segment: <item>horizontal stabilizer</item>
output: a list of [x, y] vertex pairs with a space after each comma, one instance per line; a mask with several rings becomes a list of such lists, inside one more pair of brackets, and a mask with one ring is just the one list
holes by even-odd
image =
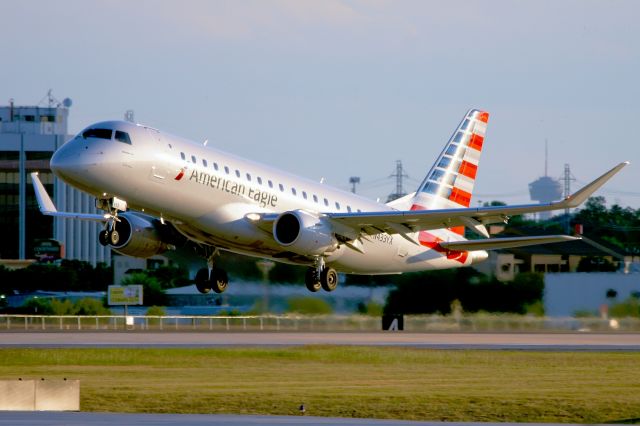
[[37, 172], [31, 172], [31, 176], [40, 212], [45, 215], [73, 219], [97, 221], [106, 221], [107, 219], [104, 215], [98, 214], [67, 212], [58, 212], [54, 204], [40, 180]]
[[490, 250], [510, 248], [544, 244], [579, 240], [579, 238], [563, 235], [551, 235], [547, 236], [512, 237], [506, 238], [497, 238], [448, 242], [442, 242], [439, 244], [442, 248], [450, 250], [465, 251]]

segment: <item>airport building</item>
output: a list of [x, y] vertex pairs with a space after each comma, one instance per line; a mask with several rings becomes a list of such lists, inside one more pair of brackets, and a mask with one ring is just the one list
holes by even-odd
[[60, 103], [55, 100], [49, 92], [47, 106], [15, 106], [12, 100], [8, 106], [0, 106], [0, 226], [4, 234], [0, 242], [0, 259], [27, 259], [36, 257], [39, 245], [59, 242], [63, 258], [87, 261], [94, 265], [99, 262], [111, 263], [110, 249], [100, 245], [97, 237], [102, 225], [98, 223], [43, 216], [39, 211], [29, 173], [38, 171], [41, 180], [59, 210], [87, 213], [96, 213], [93, 197], [72, 188], [54, 176], [49, 168], [49, 160], [56, 149], [73, 137], [68, 134], [67, 123], [71, 101], [67, 99]]

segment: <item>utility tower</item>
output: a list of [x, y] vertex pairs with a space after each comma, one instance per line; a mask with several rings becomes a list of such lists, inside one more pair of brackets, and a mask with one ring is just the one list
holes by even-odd
[[408, 177], [408, 175], [404, 173], [402, 162], [401, 160], [396, 160], [396, 169], [395, 173], [391, 174], [390, 177], [395, 177], [396, 181], [396, 187], [395, 192], [388, 196], [387, 202], [389, 202], [402, 197], [406, 195], [403, 188], [403, 179]]

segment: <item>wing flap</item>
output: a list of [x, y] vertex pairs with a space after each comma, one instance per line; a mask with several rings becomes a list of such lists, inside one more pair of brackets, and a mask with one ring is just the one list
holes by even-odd
[[491, 250], [502, 249], [527, 246], [572, 241], [581, 239], [579, 238], [563, 235], [550, 235], [548, 236], [511, 237], [507, 238], [496, 238], [450, 242], [443, 242], [439, 243], [441, 247], [449, 250], [466, 251]]

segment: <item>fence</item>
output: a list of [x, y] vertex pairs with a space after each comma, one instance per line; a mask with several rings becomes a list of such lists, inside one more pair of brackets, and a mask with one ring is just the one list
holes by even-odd
[[[381, 317], [359, 315], [345, 316], [333, 315], [321, 316], [299, 315], [227, 316], [67, 316], [30, 315], [0, 315], [0, 331], [163, 331], [353, 331], [369, 332], [381, 330]], [[632, 318], [621, 319], [581, 318], [552, 318], [511, 315], [493, 315], [477, 314], [460, 316], [420, 315], [408, 315], [404, 317], [404, 330], [410, 332], [480, 332], [499, 331], [510, 332], [575, 331], [594, 332], [617, 331], [636, 332], [640, 331], [640, 319]]]

